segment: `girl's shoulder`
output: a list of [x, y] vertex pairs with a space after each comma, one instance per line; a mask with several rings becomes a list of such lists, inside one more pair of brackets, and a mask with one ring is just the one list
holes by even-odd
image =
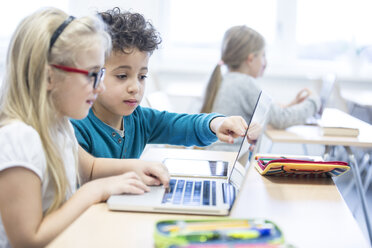
[[255, 86], [253, 87], [258, 87], [256, 80], [252, 77], [246, 74], [237, 72], [228, 72], [230, 73], [226, 73], [223, 78], [223, 81], [230, 83], [228, 84], [233, 84], [237, 85], [241, 87], [250, 87]]
[[29, 169], [34, 171], [41, 179], [46, 167], [46, 163], [42, 143], [39, 135], [37, 131], [32, 127], [21, 121], [12, 121], [0, 127], [0, 170], [11, 167], [16, 166], [21, 166]]
[[248, 75], [242, 73], [234, 72], [229, 72], [224, 75], [222, 83], [221, 88], [225, 92], [234, 92], [239, 95], [242, 94], [246, 95], [249, 94], [256, 96], [261, 90], [260, 86], [257, 83], [256, 79]]
[[10, 150], [15, 150], [21, 151], [24, 153], [32, 153], [34, 152], [38, 153], [43, 150], [42, 146], [42, 142], [39, 133], [31, 126], [23, 122], [18, 120], [13, 121], [9, 122], [0, 128], [0, 147], [4, 148], [5, 147]]
[[10, 121], [6, 124], [0, 127], [0, 137], [6, 136], [8, 138], [13, 138], [11, 137], [17, 138], [17, 137], [21, 138], [25, 140], [35, 139], [36, 138], [40, 139], [39, 136], [38, 132], [31, 126], [19, 120], [14, 120]]
[[17, 120], [13, 120], [0, 127], [0, 148], [5, 146], [9, 147], [13, 147], [13, 149], [25, 150], [29, 151], [37, 149], [42, 149], [42, 143], [38, 132], [31, 126], [21, 121]]

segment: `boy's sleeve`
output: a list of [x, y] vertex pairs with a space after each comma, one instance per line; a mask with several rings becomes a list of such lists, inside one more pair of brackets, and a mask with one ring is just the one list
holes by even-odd
[[213, 113], [209, 114], [200, 114], [196, 121], [196, 125], [200, 127], [196, 127], [198, 136], [200, 136], [201, 141], [204, 141], [205, 145], [209, 145], [217, 141], [217, 137], [215, 133], [210, 129], [210, 123], [214, 118], [219, 117], [224, 117], [223, 115], [216, 113]]
[[83, 149], [89, 153], [91, 153], [91, 140], [86, 128], [84, 128], [84, 124], [80, 122], [82, 121], [76, 120], [70, 120], [74, 128], [76, 138], [79, 144]]
[[144, 108], [143, 111], [147, 125], [146, 134], [148, 137], [148, 142], [155, 144], [165, 144], [189, 146], [207, 146], [218, 140], [216, 136], [210, 129], [210, 123], [212, 119], [222, 115], [214, 113], [210, 114], [188, 114], [170, 113], [166, 111], [160, 111], [148, 108]]

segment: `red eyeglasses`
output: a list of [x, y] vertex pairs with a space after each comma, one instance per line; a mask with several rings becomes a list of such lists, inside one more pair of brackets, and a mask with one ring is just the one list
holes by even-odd
[[68, 72], [80, 73], [85, 75], [94, 79], [93, 83], [93, 87], [94, 89], [98, 88], [98, 87], [100, 83], [104, 78], [105, 72], [105, 68], [101, 68], [99, 72], [90, 72], [86, 70], [76, 68], [65, 66], [53, 64], [50, 65], [58, 69]]

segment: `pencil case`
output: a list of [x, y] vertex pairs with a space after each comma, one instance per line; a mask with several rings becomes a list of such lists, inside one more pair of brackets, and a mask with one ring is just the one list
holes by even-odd
[[268, 220], [254, 219], [242, 219], [220, 218], [218, 219], [190, 220], [165, 220], [156, 222], [154, 237], [155, 243], [155, 247], [160, 248], [173, 248], [178, 247], [187, 248], [210, 247], [217, 247], [221, 248], [228, 247], [263, 247], [284, 247], [284, 239], [281, 231], [276, 224]]
[[300, 177], [332, 177], [339, 176], [347, 172], [350, 168], [347, 162], [339, 161], [315, 161], [311, 159], [305, 159], [283, 158], [264, 156], [256, 156], [255, 158], [256, 162], [255, 166], [258, 171], [261, 175], [272, 176]]

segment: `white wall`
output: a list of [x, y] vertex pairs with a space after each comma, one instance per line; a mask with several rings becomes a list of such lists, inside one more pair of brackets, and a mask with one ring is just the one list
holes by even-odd
[[146, 18], [151, 20], [155, 26], [159, 26], [159, 13], [161, 12], [162, 0], [69, 0], [69, 7], [71, 14], [76, 15], [88, 15], [96, 12], [97, 11], [105, 11], [111, 9], [115, 7], [119, 7], [124, 10], [129, 10], [143, 14]]

